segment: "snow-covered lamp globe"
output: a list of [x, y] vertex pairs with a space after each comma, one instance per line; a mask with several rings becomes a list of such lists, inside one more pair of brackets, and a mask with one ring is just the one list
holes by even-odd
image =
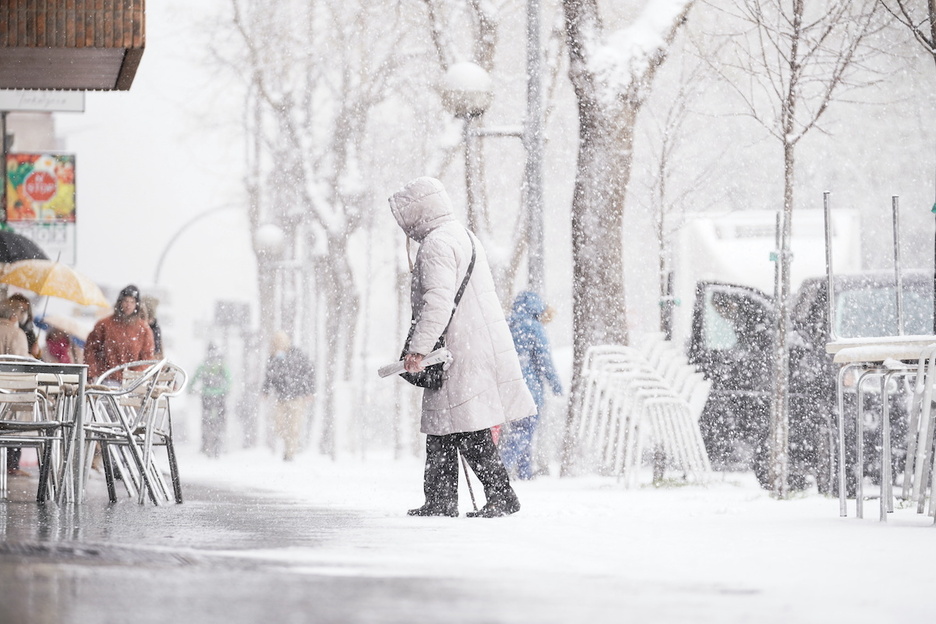
[[474, 62], [460, 62], [452, 65], [445, 74], [441, 83], [441, 95], [443, 103], [447, 110], [457, 117], [465, 119], [477, 117], [483, 114], [489, 106], [493, 97], [492, 80], [487, 71]]
[[286, 234], [280, 227], [272, 223], [268, 223], [258, 227], [254, 234], [253, 240], [255, 249], [263, 256], [271, 259], [279, 257], [284, 251], [286, 244]]

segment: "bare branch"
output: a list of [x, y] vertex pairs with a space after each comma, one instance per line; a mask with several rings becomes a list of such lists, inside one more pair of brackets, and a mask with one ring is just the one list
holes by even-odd
[[[903, 25], [908, 28], [916, 39], [926, 48], [927, 52], [936, 59], [936, 0], [927, 0], [927, 12], [922, 18], [915, 18], [907, 0], [880, 0], [882, 6]], [[896, 3], [896, 9], [891, 5]]]
[[453, 47], [445, 36], [446, 30], [441, 19], [438, 14], [438, 8], [435, 0], [424, 0], [427, 7], [430, 26], [430, 33], [440, 65], [443, 71], [447, 70], [451, 63], [449, 52]]

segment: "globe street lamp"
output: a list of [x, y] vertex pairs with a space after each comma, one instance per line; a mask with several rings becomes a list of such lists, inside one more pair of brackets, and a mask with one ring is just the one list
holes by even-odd
[[492, 80], [488, 72], [476, 63], [468, 61], [453, 64], [444, 75], [441, 86], [443, 103], [448, 111], [459, 118], [468, 119], [480, 116], [487, 110], [493, 98]]
[[258, 227], [253, 236], [253, 241], [255, 249], [264, 259], [271, 260], [279, 259], [286, 247], [286, 234], [278, 225], [271, 223], [267, 223]]

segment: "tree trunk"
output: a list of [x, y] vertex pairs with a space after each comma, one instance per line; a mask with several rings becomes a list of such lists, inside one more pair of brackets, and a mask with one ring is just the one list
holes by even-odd
[[[588, 348], [594, 345], [611, 344], [626, 345], [628, 341], [627, 320], [625, 301], [623, 250], [624, 246], [623, 211], [632, 158], [632, 127], [624, 124], [618, 133], [604, 120], [580, 106], [580, 146], [572, 208], [573, 296], [573, 368], [572, 397], [581, 396], [580, 368]], [[571, 467], [574, 444], [572, 425], [578, 418], [578, 401], [573, 398], [568, 418], [563, 464], [565, 470]], [[636, 110], [626, 114], [631, 120], [636, 116]]]
[[772, 487], [775, 497], [782, 499], [788, 498], [789, 466], [789, 335], [791, 286], [790, 281], [791, 258], [790, 245], [792, 229], [794, 169], [795, 161], [795, 147], [789, 140], [783, 143], [784, 153], [784, 198], [782, 214], [779, 224], [779, 252], [776, 260], [779, 265], [778, 291], [776, 295], [777, 305], [777, 315], [774, 347], [775, 365], [774, 395], [771, 403], [770, 442], [770, 470]]
[[321, 266], [321, 274], [317, 276], [320, 292], [325, 298], [324, 308], [327, 346], [326, 351], [326, 365], [321, 377], [324, 387], [320, 393], [324, 400], [323, 411], [323, 430], [320, 446], [321, 452], [335, 459], [337, 454], [334, 391], [336, 384], [350, 380], [352, 375], [353, 340], [358, 322], [360, 300], [353, 281], [344, 237], [339, 235], [328, 235], [328, 253]]
[[655, 72], [664, 58], [662, 53], [675, 35], [692, 3], [686, 3], [661, 35], [666, 43], [660, 50], [648, 55], [646, 67], [626, 84], [609, 84], [592, 73], [590, 53], [602, 44], [604, 35], [597, 0], [564, 0], [563, 5], [570, 59], [569, 73], [577, 98], [580, 142], [572, 209], [573, 294], [573, 369], [572, 392], [563, 449], [562, 472], [568, 474], [573, 465], [575, 450], [575, 424], [579, 419], [580, 397], [582, 393], [581, 366], [588, 348], [595, 345], [608, 344], [626, 345], [628, 340], [623, 257], [626, 238], [623, 223], [624, 204], [632, 166], [634, 127]]
[[[623, 250], [624, 246], [623, 211], [627, 183], [630, 175], [632, 127], [623, 128], [625, 146], [617, 138], [618, 133], [597, 118], [586, 113], [580, 116], [580, 149], [572, 207], [574, 361], [581, 362], [589, 346], [604, 344], [627, 344], [628, 338], [625, 300]], [[627, 116], [637, 115], [634, 110]]]

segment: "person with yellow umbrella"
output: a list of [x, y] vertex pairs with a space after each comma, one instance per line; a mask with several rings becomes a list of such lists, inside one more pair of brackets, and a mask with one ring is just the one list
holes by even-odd
[[[122, 299], [126, 294], [130, 300], [126, 305], [128, 312], [122, 313], [119, 299], [113, 316], [102, 320], [108, 322], [103, 326], [100, 321], [92, 331], [98, 341], [92, 345], [92, 353], [84, 355], [88, 366], [88, 379], [92, 380], [112, 366], [136, 360], [153, 358], [153, 342], [152, 333], [141, 317], [139, 290], [134, 286], [129, 286], [120, 293]], [[41, 258], [21, 260], [6, 265], [0, 275], [0, 283], [7, 284], [30, 290], [40, 295], [65, 299], [83, 305], [105, 307], [110, 307], [99, 287], [91, 280], [64, 263]], [[146, 356], [124, 359], [129, 354]], [[141, 324], [147, 328], [145, 332], [140, 329]], [[46, 321], [44, 313], [41, 320]], [[132, 347], [123, 343], [132, 343]]]

